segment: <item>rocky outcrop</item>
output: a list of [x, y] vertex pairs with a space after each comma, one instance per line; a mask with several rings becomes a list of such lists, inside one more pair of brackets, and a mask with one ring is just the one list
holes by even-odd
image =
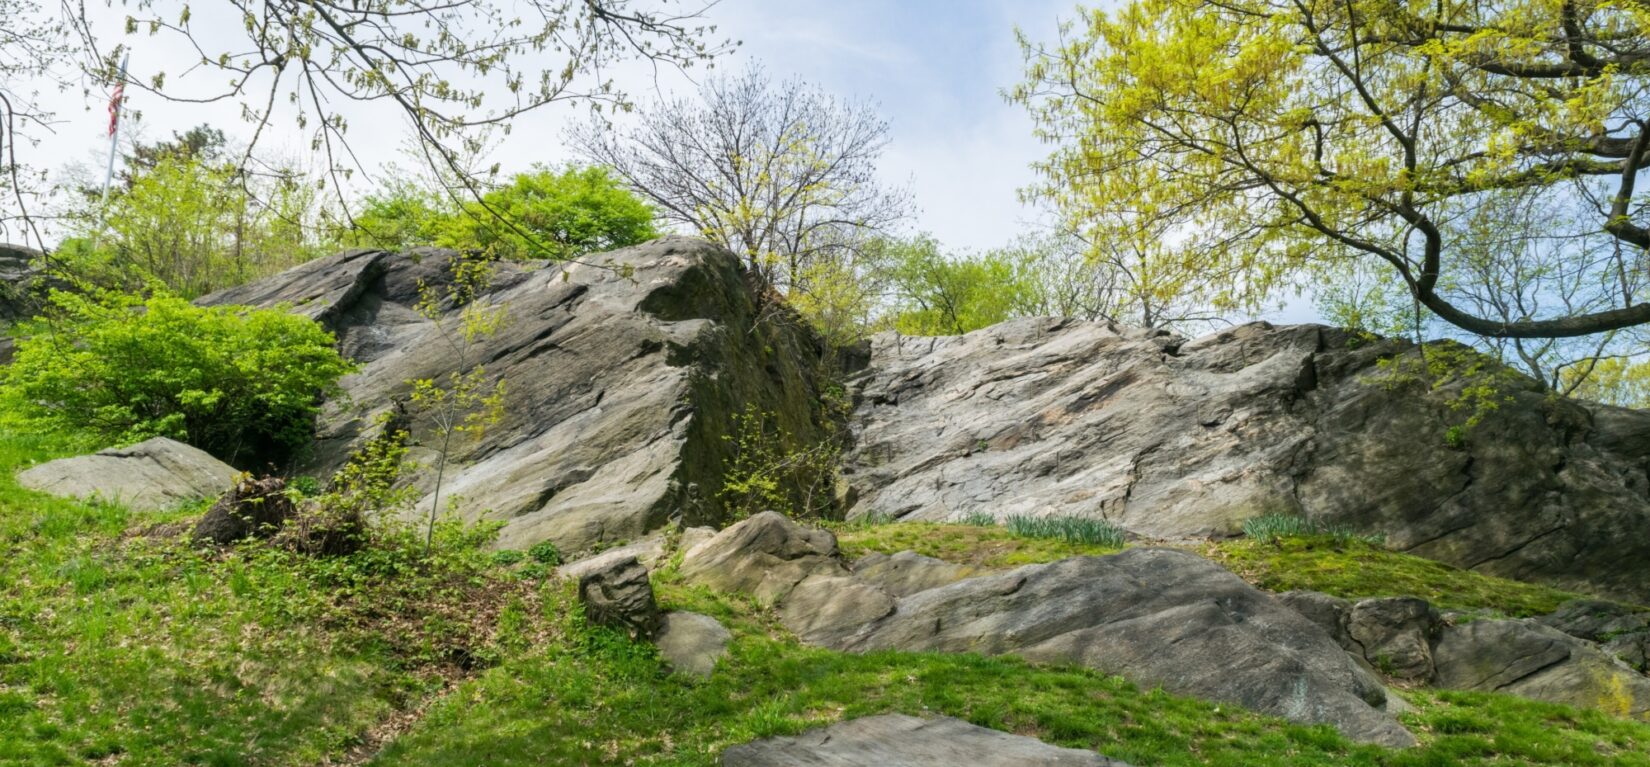
[[777, 601], [780, 621], [807, 643], [853, 653], [888, 649], [1018, 655], [1032, 660], [1080, 664], [1179, 694], [1232, 703], [1302, 722], [1331, 723], [1354, 739], [1391, 745], [1412, 745], [1415, 739], [1384, 711], [1385, 689], [1315, 624], [1207, 560], [1187, 553], [1163, 549], [1133, 549], [1108, 557], [1081, 557], [957, 581], [896, 596], [874, 581], [851, 573], [837, 560], [834, 536], [823, 530], [809, 530], [771, 512], [737, 524], [685, 555], [680, 571], [688, 581]]
[[[1650, 414], [1550, 399], [1530, 380], [1504, 370], [1493, 374], [1494, 407], [1471, 431], [1460, 431], [1466, 386], [1486, 382], [1484, 375], [1447, 377], [1432, 386], [1412, 345], [1316, 326], [1245, 325], [1191, 340], [1163, 332], [1057, 319], [1017, 320], [958, 337], [919, 338], [879, 335], [855, 385], [854, 444], [843, 469], [858, 500], [849, 514], [915, 520], [953, 520], [968, 514], [1103, 517], [1142, 537], [1173, 537], [1236, 534], [1245, 519], [1264, 513], [1296, 514], [1383, 536], [1395, 548], [1477, 571], [1650, 601], [1650, 480]], [[1455, 352], [1468, 368], [1479, 358]]]
[[41, 305], [43, 290], [39, 278], [39, 252], [22, 246], [0, 243], [0, 365], [9, 363], [14, 353], [14, 342], [9, 332], [11, 323], [36, 315]]
[[93, 454], [50, 461], [19, 473], [17, 478], [21, 486], [58, 496], [102, 500], [123, 504], [134, 511], [156, 511], [170, 509], [180, 504], [218, 497], [235, 481], [237, 470], [203, 451], [168, 438], [156, 437], [128, 447], [107, 449]]
[[247, 538], [269, 539], [280, 531], [296, 514], [296, 506], [287, 493], [284, 480], [277, 477], [254, 478], [245, 476], [220, 497], [197, 523], [192, 533], [194, 542], [222, 546], [227, 546]]
[[[442, 496], [461, 498], [461, 515], [503, 521], [499, 546], [522, 549], [544, 539], [571, 553], [604, 542], [635, 540], [677, 518], [689, 524], [721, 523], [727, 514], [718, 490], [736, 448], [734, 415], [750, 408], [765, 415], [794, 447], [822, 440], [827, 420], [819, 401], [824, 350], [819, 339], [745, 272], [736, 256], [702, 241], [669, 238], [567, 264], [499, 263], [492, 291], [479, 299], [504, 307], [506, 321], [498, 334], [480, 339], [468, 356], [507, 387], [502, 419], [478, 441], [456, 440]], [[449, 252], [429, 249], [400, 254], [358, 250], [304, 265], [278, 276], [202, 299], [209, 304], [287, 305], [336, 331], [342, 351], [363, 368], [342, 381], [344, 393], [330, 402], [319, 420], [316, 451], [302, 470], [326, 476], [380, 429], [379, 417], [408, 396], [413, 379], [443, 379], [456, 371], [456, 356], [437, 323], [416, 312], [421, 283], [438, 287], [450, 280]], [[416, 479], [427, 511], [436, 461], [431, 414], [412, 413], [407, 424], [414, 440], [409, 456], [423, 466]], [[451, 327], [459, 310], [449, 307], [440, 320]]]
[[1128, 767], [1124, 764], [1090, 751], [1055, 747], [1032, 738], [982, 728], [954, 718], [944, 717], [927, 719], [894, 714], [849, 720], [797, 736], [772, 738], [729, 748], [721, 757], [722, 767], [960, 767]]
[[1537, 619], [1540, 623], [1575, 637], [1600, 644], [1603, 650], [1614, 655], [1630, 666], [1642, 672], [1650, 673], [1650, 610], [1599, 600], [1573, 600], [1551, 614]]
[[1650, 679], [1620, 654], [1633, 645], [1599, 646], [1598, 641], [1633, 636], [1638, 617], [1650, 615], [1609, 603], [1578, 600], [1551, 615], [1535, 620], [1502, 620], [1455, 614], [1445, 616], [1422, 599], [1410, 597], [1365, 599], [1355, 603], [1316, 592], [1298, 591], [1279, 595], [1278, 600], [1319, 625], [1361, 663], [1398, 682], [1465, 690], [1506, 693], [1533, 699], [1602, 710], [1616, 715], [1650, 719]]

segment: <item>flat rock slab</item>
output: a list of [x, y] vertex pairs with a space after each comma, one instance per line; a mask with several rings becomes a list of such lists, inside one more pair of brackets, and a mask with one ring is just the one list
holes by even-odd
[[163, 437], [148, 440], [128, 447], [107, 449], [94, 454], [54, 460], [21, 472], [17, 478], [24, 487], [57, 496], [120, 503], [135, 511], [156, 511], [170, 509], [180, 504], [217, 497], [230, 487], [238, 473], [234, 468], [197, 448]]
[[721, 757], [722, 767], [1129, 767], [1125, 763], [1110, 759], [1094, 752], [1053, 746], [1036, 739], [984, 728], [950, 717], [926, 719], [903, 715], [891, 714], [850, 720], [797, 736], [761, 740], [728, 749]]

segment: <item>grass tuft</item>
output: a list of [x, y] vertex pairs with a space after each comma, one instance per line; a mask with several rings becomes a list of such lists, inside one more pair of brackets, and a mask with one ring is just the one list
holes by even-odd
[[1121, 548], [1126, 544], [1126, 535], [1124, 531], [1106, 520], [1081, 517], [1036, 517], [1013, 514], [1004, 520], [1004, 527], [1011, 533], [1022, 537], [1049, 539], [1075, 543]]
[[1293, 515], [1275, 514], [1266, 514], [1251, 518], [1244, 523], [1244, 532], [1249, 538], [1273, 543], [1290, 538], [1324, 537], [1342, 541], [1359, 540], [1378, 545], [1385, 539], [1381, 535], [1361, 535], [1349, 528]]

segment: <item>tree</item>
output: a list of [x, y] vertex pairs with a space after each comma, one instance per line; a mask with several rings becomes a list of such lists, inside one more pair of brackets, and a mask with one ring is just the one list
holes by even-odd
[[30, 204], [40, 195], [45, 179], [41, 169], [29, 166], [27, 153], [41, 133], [49, 130], [53, 117], [39, 106], [39, 86], [64, 86], [63, 82], [54, 75], [53, 66], [62, 60], [67, 44], [67, 30], [61, 20], [44, 13], [36, 0], [0, 0], [0, 54], [0, 201], [0, 241], [28, 242], [45, 251], [45, 242]]
[[1114, 236], [1092, 241], [1074, 232], [1065, 230], [1024, 236], [1014, 244], [996, 251], [1000, 259], [1017, 266], [1024, 286], [1016, 293], [1015, 316], [1055, 316], [1108, 321], [1145, 328], [1187, 328], [1219, 322], [1220, 316], [1213, 306], [1211, 297], [1222, 283], [1221, 274], [1201, 267], [1170, 251], [1163, 238]]
[[[505, 259], [546, 258], [561, 260], [641, 243], [657, 237], [652, 208], [617, 183], [606, 169], [598, 167], [568, 168], [560, 172], [537, 166], [533, 171], [516, 175], [509, 183], [484, 194], [479, 202], [470, 204], [440, 226], [439, 243], [450, 247], [481, 250]], [[502, 221], [487, 214], [484, 206], [503, 215]]]
[[967, 333], [1018, 316], [1017, 309], [1027, 305], [1031, 291], [1024, 268], [1000, 251], [968, 256], [946, 256], [937, 241], [926, 235], [906, 241], [887, 241], [880, 243], [894, 289], [896, 305], [892, 320], [894, 330], [911, 335], [947, 335]]
[[[1532, 339], [1588, 336], [1650, 323], [1641, 277], [1650, 236], [1637, 183], [1650, 151], [1650, 5], [1579, 0], [1518, 0], [1485, 4], [1453, 0], [1423, 5], [1366, 0], [1135, 0], [1113, 15], [1090, 10], [1062, 26], [1058, 44], [1043, 47], [1022, 38], [1028, 76], [1011, 96], [1030, 109], [1042, 137], [1057, 144], [1032, 194], [1053, 202], [1074, 223], [1113, 215], [1139, 231], [1171, 236], [1201, 266], [1242, 275], [1221, 297], [1250, 304], [1327, 262], [1356, 258], [1382, 263], [1418, 304], [1457, 328], [1491, 338]], [[1484, 288], [1483, 272], [1529, 261], [1567, 264], [1568, 274], [1554, 278], [1582, 291], [1556, 301], [1550, 279], [1539, 305], [1481, 296], [1505, 304], [1505, 312], [1467, 296], [1470, 282]], [[1564, 200], [1587, 215], [1544, 221], [1539, 236], [1515, 237], [1497, 225], [1531, 197]]]
[[907, 217], [910, 209], [907, 193], [886, 188], [876, 179], [876, 165], [888, 140], [888, 127], [869, 104], [841, 101], [808, 84], [794, 80], [774, 85], [760, 68], [751, 68], [739, 76], [709, 78], [696, 100], [679, 99], [647, 107], [632, 127], [613, 127], [597, 121], [572, 132], [570, 137], [587, 160], [612, 168], [625, 182], [656, 205], [662, 217], [729, 248], [778, 288], [788, 292], [808, 292], [811, 275], [832, 272], [819, 266], [823, 261], [846, 262], [866, 241]]
[[657, 66], [689, 67], [730, 49], [701, 18], [704, 7], [680, 0], [451, 0], [432, 4], [407, 0], [234, 0], [222, 3], [190, 3], [185, 0], [145, 0], [127, 5], [130, 15], [117, 25], [107, 25], [83, 3], [55, 3], [43, 9], [28, 0], [0, 0], [17, 8], [18, 15], [5, 14], [7, 30], [28, 29], [33, 25], [72, 30], [75, 57], [92, 81], [114, 86], [131, 36], [146, 35], [200, 56], [175, 78], [134, 58], [126, 90], [181, 104], [238, 102], [252, 132], [237, 167], [245, 167], [272, 124], [288, 120], [327, 161], [323, 173], [342, 205], [347, 178], [368, 169], [355, 157], [346, 109], [355, 104], [369, 115], [378, 110], [374, 125], [404, 119], [412, 128], [422, 160], [440, 176], [454, 182], [449, 196], [475, 201], [486, 178], [462, 162], [467, 152], [481, 145], [488, 130], [507, 130], [516, 117], [551, 104], [571, 103], [618, 108], [628, 102], [604, 72], [621, 61], [642, 59]]

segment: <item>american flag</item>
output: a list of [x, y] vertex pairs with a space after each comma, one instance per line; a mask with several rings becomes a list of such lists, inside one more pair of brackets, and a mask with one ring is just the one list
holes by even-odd
[[116, 134], [118, 126], [121, 105], [124, 95], [124, 77], [116, 86], [108, 104], [109, 121], [108, 128], [108, 135], [112, 137]]

